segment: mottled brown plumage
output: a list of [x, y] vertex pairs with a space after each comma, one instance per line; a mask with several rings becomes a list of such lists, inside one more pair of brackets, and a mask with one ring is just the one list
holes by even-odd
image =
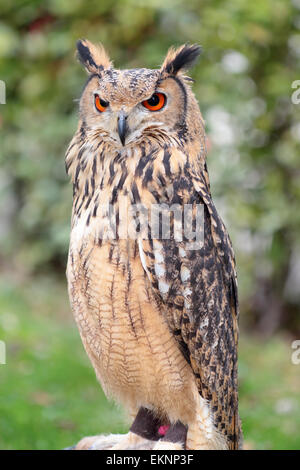
[[[191, 449], [212, 448], [238, 448], [241, 435], [238, 412], [237, 369], [238, 313], [236, 276], [234, 256], [229, 237], [212, 201], [206, 164], [205, 129], [197, 102], [189, 85], [190, 80], [182, 71], [192, 64], [199, 53], [198, 46], [183, 46], [176, 50], [170, 50], [160, 70], [137, 69], [121, 71], [114, 69], [104, 49], [85, 41], [78, 41], [78, 55], [89, 74], [80, 102], [79, 125], [66, 153], [66, 168], [73, 181], [73, 202], [72, 225], [67, 273], [71, 304], [84, 345], [106, 394], [123, 403], [134, 417], [141, 407], [147, 408], [164, 423], [182, 422], [188, 429], [186, 447]], [[169, 239], [150, 236], [123, 237], [121, 218], [122, 204], [141, 204], [150, 211], [154, 204], [179, 205], [190, 204], [194, 221], [197, 205], [203, 207], [204, 229], [204, 244], [196, 249], [190, 249], [187, 236], [179, 242], [172, 231]], [[166, 98], [166, 104], [160, 111], [150, 111], [141, 104], [155, 93], [162, 93]], [[117, 215], [111, 227], [109, 215], [104, 209], [109, 203]], [[102, 113], [95, 108], [95, 93], [107, 107]], [[123, 146], [120, 136], [120, 119], [123, 119], [125, 142]], [[129, 223], [135, 218], [129, 215]], [[109, 227], [115, 236], [110, 236]]]

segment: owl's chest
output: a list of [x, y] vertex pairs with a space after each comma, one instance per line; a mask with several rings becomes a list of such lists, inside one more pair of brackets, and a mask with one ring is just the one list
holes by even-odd
[[113, 242], [105, 242], [100, 245], [86, 244], [81, 251], [74, 248], [71, 243], [68, 267], [68, 276], [69, 292], [73, 311], [84, 345], [96, 371], [97, 376], [107, 394], [112, 395], [124, 402], [128, 401], [134, 403], [139, 402], [147, 396], [150, 403], [159, 396], [161, 384], [168, 383], [175, 390], [181, 390], [185, 382], [185, 362], [180, 352], [176, 341], [170, 332], [152, 292], [150, 284], [140, 261], [135, 242], [126, 240]]
[[[144, 148], [134, 147], [125, 150], [121, 155], [107, 156], [101, 162], [97, 154], [89, 156], [88, 163], [82, 172], [79, 165], [78, 177], [74, 179], [74, 193], [72, 217], [72, 230], [73, 236], [77, 231], [79, 240], [94, 233], [96, 238], [111, 236], [108, 232], [115, 233], [115, 238], [123, 238], [129, 236], [126, 223], [130, 225], [129, 230], [134, 231], [134, 220], [136, 220], [136, 212], [140, 210], [148, 216], [154, 204], [165, 202], [172, 198], [173, 190], [172, 182], [168, 181], [167, 174], [177, 171], [182, 159], [171, 153], [158, 148]], [[116, 233], [119, 229], [121, 233]]]
[[112, 349], [118, 349], [119, 342], [129, 342], [138, 338], [141, 339], [144, 333], [143, 310], [145, 303], [155, 304], [148, 281], [139, 259], [138, 253], [134, 242], [126, 240], [115, 240], [111, 241], [105, 240], [97, 244], [87, 243], [79, 250], [71, 244], [68, 268], [68, 277], [72, 302], [76, 304], [76, 296], [80, 297], [81, 309], [75, 309], [75, 317], [79, 324], [81, 330], [85, 335], [86, 340], [90, 339], [96, 348], [96, 342], [100, 348], [99, 353], [104, 361], [109, 358]]
[[[110, 241], [114, 243], [119, 240], [135, 240], [141, 234], [141, 230], [146, 230], [147, 223], [151, 223], [152, 206], [156, 201], [154, 197], [155, 192], [151, 180], [146, 186], [141, 179], [129, 173], [123, 168], [117, 173], [109, 177], [106, 173], [92, 192], [83, 192], [75, 196], [73, 205], [71, 239], [73, 244], [79, 246], [86, 241], [92, 241], [96, 244], [101, 244], [106, 241]], [[91, 185], [87, 184], [89, 190]]]

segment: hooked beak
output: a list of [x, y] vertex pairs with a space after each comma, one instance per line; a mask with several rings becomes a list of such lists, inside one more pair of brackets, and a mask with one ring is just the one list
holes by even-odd
[[125, 111], [121, 111], [118, 117], [118, 132], [121, 142], [124, 147], [125, 143], [125, 139], [127, 132], [128, 128], [126, 120], [127, 120], [127, 115], [123, 112]]

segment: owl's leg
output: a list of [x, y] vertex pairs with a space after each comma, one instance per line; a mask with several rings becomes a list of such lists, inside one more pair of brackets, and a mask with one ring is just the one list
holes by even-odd
[[212, 430], [208, 431], [202, 427], [202, 423], [199, 423], [199, 421], [195, 421], [189, 425], [187, 438], [186, 449], [189, 450], [228, 450], [228, 446], [226, 440], [222, 434], [214, 427]]
[[[101, 435], [88, 436], [83, 438], [74, 446], [69, 448], [71, 450], [110, 450], [113, 446], [117, 446], [128, 434], [111, 434], [107, 435], [103, 434]], [[133, 411], [129, 413], [132, 419], [134, 419], [136, 412]]]
[[148, 440], [130, 431], [127, 434], [123, 435], [122, 439], [114, 445], [113, 446], [108, 449], [110, 450], [149, 450], [153, 449], [155, 442], [150, 440]]
[[161, 436], [161, 429], [164, 429], [163, 424], [160, 419], [157, 418], [152, 411], [146, 408], [141, 407], [138, 412], [130, 428], [129, 434], [125, 435], [123, 439], [111, 448], [113, 450], [138, 449], [144, 450], [153, 449], [155, 442], [159, 440]]
[[157, 441], [161, 438], [168, 426], [163, 426], [162, 422], [147, 408], [141, 407], [135, 417], [131, 426], [130, 431], [126, 434], [97, 435], [85, 437], [78, 442], [76, 446], [74, 446], [74, 450], [131, 450], [135, 449], [148, 450], [152, 449]]
[[109, 435], [97, 435], [85, 437], [80, 440], [75, 446], [70, 449], [74, 450], [108, 450], [110, 449], [124, 438], [124, 434], [111, 434]]
[[195, 419], [188, 423], [188, 429], [186, 445], [186, 450], [227, 450], [228, 448], [225, 437], [218, 431], [214, 423], [210, 410], [209, 403], [204, 400], [199, 394], [198, 396]]
[[171, 424], [165, 435], [158, 441], [154, 447], [154, 450], [184, 450], [187, 436], [187, 428], [184, 424], [179, 421], [175, 422], [177, 423]]

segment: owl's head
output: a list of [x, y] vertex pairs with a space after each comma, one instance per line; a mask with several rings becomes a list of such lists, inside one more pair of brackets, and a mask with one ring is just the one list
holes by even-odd
[[139, 144], [146, 139], [153, 138], [159, 143], [165, 143], [169, 140], [182, 141], [193, 140], [197, 137], [201, 123], [201, 116], [197, 102], [189, 85], [192, 80], [184, 75], [184, 71], [194, 64], [200, 53], [200, 47], [196, 45], [184, 45], [177, 49], [170, 49], [160, 69], [139, 69], [119, 70], [114, 68], [107, 54], [102, 46], [96, 45], [87, 40], [78, 40], [77, 47], [79, 60], [83, 64], [89, 75], [80, 100], [80, 116], [85, 128], [90, 136], [104, 140], [116, 149]]

